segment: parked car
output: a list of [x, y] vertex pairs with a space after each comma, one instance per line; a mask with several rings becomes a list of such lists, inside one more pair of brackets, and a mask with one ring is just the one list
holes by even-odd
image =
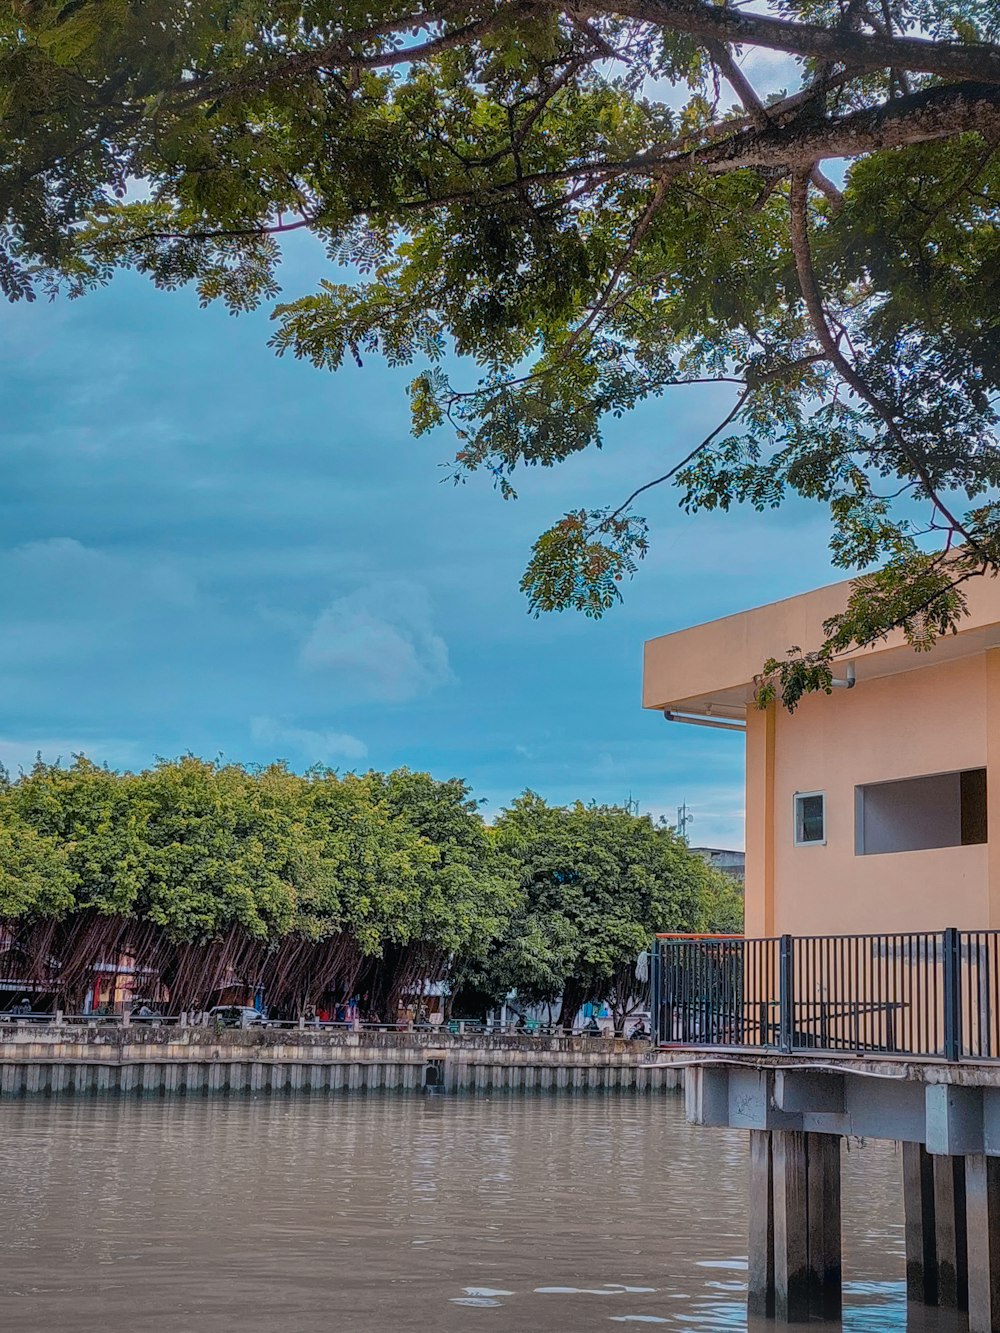
[[261, 1012], [252, 1007], [233, 1005], [214, 1006], [208, 1013], [209, 1023], [228, 1028], [246, 1028], [258, 1026], [267, 1026], [267, 1020]]

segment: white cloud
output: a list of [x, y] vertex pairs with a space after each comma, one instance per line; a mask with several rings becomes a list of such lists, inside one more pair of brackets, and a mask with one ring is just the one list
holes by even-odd
[[307, 670], [324, 674], [347, 695], [382, 701], [402, 702], [422, 695], [453, 679], [445, 641], [432, 628], [429, 599], [422, 585], [401, 580], [369, 585], [334, 601], [315, 621], [300, 651], [300, 664]]
[[361, 759], [369, 753], [364, 742], [350, 734], [304, 728], [284, 723], [270, 716], [256, 716], [251, 719], [251, 734], [257, 744], [269, 746], [286, 746], [311, 763], [322, 763], [336, 758]]

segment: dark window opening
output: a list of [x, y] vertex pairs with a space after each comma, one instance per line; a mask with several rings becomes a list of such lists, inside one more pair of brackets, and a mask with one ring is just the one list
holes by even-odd
[[825, 795], [821, 792], [796, 793], [794, 800], [794, 841], [797, 846], [820, 844], [825, 843]]
[[898, 780], [856, 787], [856, 854], [865, 855], [979, 844], [987, 842], [986, 770], [981, 768]]

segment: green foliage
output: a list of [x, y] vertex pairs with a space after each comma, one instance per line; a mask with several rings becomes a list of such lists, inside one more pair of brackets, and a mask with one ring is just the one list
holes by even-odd
[[[998, 400], [1000, 385], [1000, 16], [980, 0], [887, 0], [879, 6], [784, 0], [761, 11], [700, 1], [659, 6], [627, 0], [582, 11], [554, 0], [468, 0], [417, 11], [397, 0], [182, 3], [178, 0], [40, 0], [0, 8], [0, 289], [12, 300], [65, 291], [78, 295], [131, 266], [165, 289], [187, 284], [237, 314], [276, 297], [283, 235], [300, 229], [318, 238], [340, 275], [276, 305], [273, 348], [333, 371], [376, 355], [414, 370], [410, 393], [414, 431], [455, 431], [454, 478], [483, 473], [510, 499], [517, 474], [601, 445], [607, 421], [660, 398], [667, 414], [693, 383], [718, 383], [731, 393], [723, 420], [703, 439], [685, 439], [631, 498], [571, 508], [537, 540], [521, 584], [533, 613], [571, 607], [597, 617], [614, 604], [648, 549], [647, 529], [633, 502], [650, 484], [675, 483], [685, 509], [777, 508], [792, 494], [828, 507], [833, 564], [859, 579], [823, 642], [764, 672], [761, 696], [825, 688], [835, 655], [898, 628], [919, 649], [959, 623], [966, 579], [1000, 568]], [[797, 61], [798, 90], [748, 89], [735, 57], [778, 48]], [[225, 910], [256, 931], [283, 913], [282, 890], [261, 885]], [[195, 852], [159, 857], [165, 882]], [[817, 170], [825, 159], [844, 164], [841, 189]], [[456, 384], [455, 356], [472, 368], [469, 384]], [[319, 917], [338, 918], [332, 898]]]
[[742, 881], [710, 868], [702, 905], [703, 916], [701, 929], [704, 933], [741, 935], [744, 930], [744, 891]]
[[92, 909], [104, 915], [129, 915], [136, 912], [142, 883], [147, 819], [134, 777], [119, 775], [78, 755], [67, 768], [38, 760], [30, 771], [0, 793], [0, 823], [10, 818], [22, 822], [60, 849], [74, 892], [73, 906], [81, 910]]
[[386, 945], [420, 943], [441, 951], [481, 956], [507, 923], [518, 896], [512, 871], [460, 779], [443, 782], [407, 770], [340, 777], [325, 769], [299, 777], [280, 764], [256, 770], [185, 757], [137, 774], [117, 774], [78, 755], [69, 767], [38, 762], [31, 771], [0, 786], [0, 873], [5, 874], [0, 918], [94, 910], [103, 916], [132, 917], [160, 928], [175, 942], [217, 940], [233, 930], [273, 944], [292, 932], [314, 941], [349, 934], [365, 954], [378, 955]]
[[466, 965], [486, 957], [497, 937], [505, 930], [520, 899], [514, 867], [499, 848], [484, 821], [466, 783], [457, 778], [439, 782], [427, 774], [400, 769], [386, 775], [370, 774], [373, 784], [380, 788], [391, 816], [415, 832], [432, 854], [423, 865], [418, 936], [449, 955], [461, 955]]
[[0, 823], [0, 919], [19, 921], [26, 919], [59, 918], [74, 907], [73, 877], [67, 866], [65, 853], [56, 840], [39, 833], [12, 815]]
[[422, 892], [435, 849], [401, 819], [394, 818], [381, 790], [381, 775], [349, 776], [342, 779], [328, 770], [311, 773], [307, 790], [307, 828], [322, 846], [325, 859], [336, 868], [341, 900], [341, 929], [354, 938], [364, 954], [379, 954], [387, 944], [405, 944], [421, 938]]
[[523, 1000], [551, 1001], [562, 995], [570, 1015], [582, 1002], [607, 1000], [633, 983], [637, 956], [650, 946], [654, 932], [709, 929], [712, 916], [732, 920], [717, 873], [691, 852], [673, 830], [617, 806], [551, 806], [534, 793], [526, 792], [496, 822], [498, 843], [517, 865], [524, 900], [491, 960], [483, 987], [500, 997], [513, 988]]
[[295, 886], [291, 872], [293, 807], [275, 796], [274, 785], [263, 789], [244, 769], [234, 765], [221, 766], [190, 757], [171, 763], [162, 762], [137, 780], [137, 803], [144, 812], [139, 915], [165, 930], [170, 939], [214, 939], [233, 927], [259, 938], [281, 935], [291, 927], [295, 912]]
[[633, 575], [647, 548], [645, 520], [629, 517], [611, 517], [599, 511], [580, 511], [566, 516], [536, 541], [529, 564], [521, 582], [522, 590], [528, 595], [530, 608], [537, 616], [541, 611], [571, 608], [584, 611], [589, 617], [600, 617], [620, 596], [619, 585], [624, 577]]
[[[382, 970], [428, 967], [450, 978], [453, 990], [469, 981], [500, 996], [514, 986], [524, 998], [602, 998], [620, 986], [656, 929], [729, 929], [735, 919], [731, 887], [688, 850], [672, 831], [616, 807], [552, 807], [528, 792], [488, 827], [466, 783], [405, 769], [344, 776], [319, 768], [301, 776], [278, 764], [254, 770], [185, 756], [136, 774], [117, 774], [78, 755], [67, 768], [40, 762], [13, 781], [0, 780], [0, 923], [83, 922], [80, 950], [111, 948], [121, 923], [131, 923], [178, 948], [239, 940], [272, 952], [290, 941], [307, 946], [343, 942]], [[87, 976], [94, 959], [77, 954], [73, 963]], [[95, 917], [112, 928], [86, 935]]]

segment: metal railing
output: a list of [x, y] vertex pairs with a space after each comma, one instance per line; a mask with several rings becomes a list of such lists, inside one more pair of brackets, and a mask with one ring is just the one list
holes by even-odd
[[660, 1045], [801, 1053], [855, 1054], [982, 1061], [1000, 1060], [1000, 931], [943, 931], [831, 936], [729, 937], [660, 936], [654, 949], [652, 974], [654, 1038]]

